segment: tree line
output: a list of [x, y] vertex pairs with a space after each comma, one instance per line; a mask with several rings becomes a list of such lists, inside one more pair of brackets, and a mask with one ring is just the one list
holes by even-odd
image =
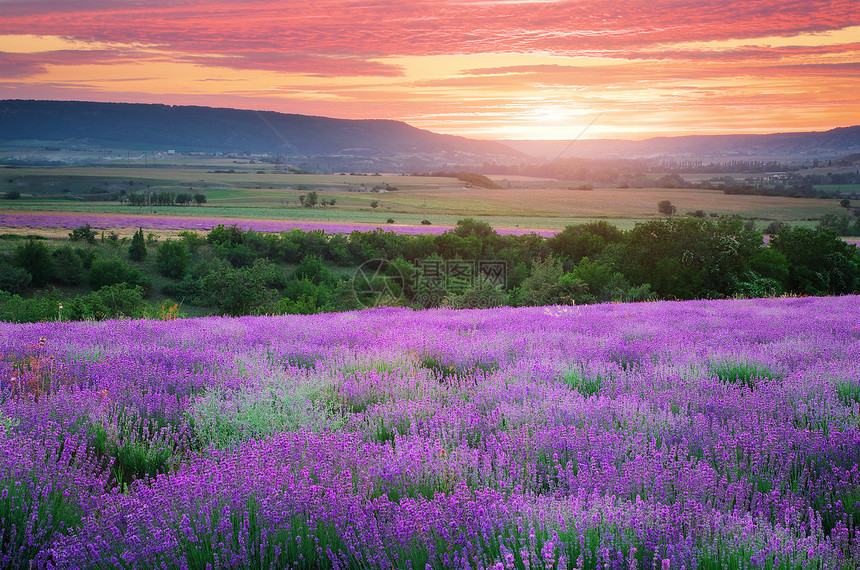
[[139, 192], [131, 193], [126, 196], [127, 203], [132, 206], [150, 206], [195, 205], [199, 206], [205, 204], [207, 200], [206, 196], [201, 193], [176, 193], [163, 191], [157, 192]]
[[[781, 226], [767, 245], [756, 227], [736, 217], [713, 219], [676, 217], [639, 223], [625, 231], [603, 221], [569, 226], [551, 238], [536, 234], [500, 235], [484, 222], [466, 218], [442, 235], [405, 235], [379, 229], [345, 235], [301, 230], [267, 233], [220, 225], [205, 234], [189, 231], [155, 245], [144, 238], [142, 229], [136, 232], [123, 256], [116, 243], [111, 250], [95, 245], [94, 231], [85, 227], [72, 230], [69, 242], [53, 248], [44, 240], [28, 239], [0, 262], [0, 316], [5, 320], [56, 320], [59, 303], [68, 308], [61, 318], [102, 318], [159, 315], [159, 308], [146, 302], [153, 288], [152, 272], [160, 274], [160, 292], [184, 306], [193, 305], [226, 315], [311, 313], [359, 309], [379, 303], [424, 308], [444, 306], [453, 307], [532, 306], [685, 299], [848, 294], [860, 290], [860, 255], [856, 246], [843, 242], [830, 229]], [[91, 292], [73, 300], [52, 286], [88, 286]]]

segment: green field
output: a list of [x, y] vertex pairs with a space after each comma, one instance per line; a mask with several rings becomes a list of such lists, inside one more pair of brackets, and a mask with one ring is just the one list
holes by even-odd
[[[127, 167], [6, 168], [0, 178], [0, 195], [18, 191], [21, 199], [0, 201], [0, 208], [8, 210], [62, 211], [125, 214], [150, 214], [149, 209], [124, 205], [109, 199], [111, 194], [151, 191], [204, 193], [207, 197], [206, 206], [164, 206], [151, 208], [153, 214], [168, 215], [381, 224], [391, 218], [398, 224], [417, 224], [426, 217], [435, 225], [452, 225], [464, 217], [478, 217], [499, 228], [559, 229], [567, 225], [595, 219], [606, 219], [622, 227], [631, 227], [636, 221], [657, 218], [657, 202], [669, 199], [680, 214], [701, 210], [708, 216], [737, 214], [747, 218], [798, 222], [815, 220], [827, 213], [841, 213], [838, 200], [732, 195], [713, 190], [648, 188], [623, 189], [601, 188], [589, 191], [567, 189], [565, 181], [498, 176], [499, 181], [515, 187], [499, 189], [475, 188], [453, 178], [394, 175], [311, 175], [277, 172], [272, 165], [240, 163], [236, 161], [211, 159], [151, 168]], [[298, 196], [315, 190], [322, 199], [337, 201], [334, 207], [301, 208]]]

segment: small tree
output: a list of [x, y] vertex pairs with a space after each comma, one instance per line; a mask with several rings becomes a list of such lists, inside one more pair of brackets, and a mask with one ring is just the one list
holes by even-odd
[[25, 269], [11, 265], [0, 260], [0, 291], [4, 291], [15, 294], [23, 292], [29, 285], [31, 281], [31, 275]]
[[663, 200], [658, 203], [658, 212], [662, 214], [671, 216], [676, 213], [676, 207], [668, 200]]
[[318, 195], [316, 191], [311, 191], [307, 196], [305, 206], [313, 208], [318, 202]]
[[54, 264], [54, 280], [59, 283], [65, 285], [77, 285], [83, 282], [86, 272], [82, 258], [71, 246], [66, 245], [54, 251], [52, 255]]
[[374, 200], [370, 204], [371, 208], [375, 209], [379, 206], [379, 202]]
[[199, 206], [204, 204], [208, 201], [205, 195], [201, 193], [196, 193], [193, 197], [195, 203]]
[[147, 253], [145, 239], [141, 228], [140, 228], [133, 236], [129, 250], [129, 258], [135, 261], [141, 261], [146, 257]]
[[42, 287], [48, 284], [51, 280], [53, 276], [53, 260], [50, 251], [47, 246], [43, 243], [31, 239], [16, 249], [13, 260], [13, 264], [29, 272], [32, 277], [31, 284], [35, 287]]
[[847, 209], [850, 207], [850, 200], [848, 199], [842, 199], [840, 202], [840, 206]]
[[90, 273], [90, 285], [93, 290], [98, 290], [106, 286], [124, 283], [130, 286], [141, 286], [146, 293], [151, 287], [151, 282], [141, 271], [129, 266], [123, 261], [119, 259], [98, 259], [92, 262]]
[[183, 242], [168, 239], [158, 247], [156, 254], [156, 261], [159, 273], [165, 277], [180, 278], [186, 272], [191, 262], [191, 255]]
[[92, 228], [89, 223], [87, 223], [74, 229], [69, 234], [69, 238], [73, 241], [85, 241], [90, 244], [95, 244], [96, 240], [96, 232]]

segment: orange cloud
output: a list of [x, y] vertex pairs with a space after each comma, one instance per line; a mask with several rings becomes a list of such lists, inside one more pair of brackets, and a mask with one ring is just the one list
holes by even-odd
[[[857, 98], [860, 45], [856, 34], [860, 19], [855, 0], [549, 0], [544, 1], [438, 0], [315, 0], [228, 2], [209, 0], [3, 0], [0, 31], [0, 97], [45, 97], [229, 105], [346, 117], [406, 119], [425, 128], [461, 134], [503, 135], [506, 116], [519, 134], [537, 116], [576, 120], [605, 109], [608, 134], [639, 131], [626, 114], [636, 107], [651, 113], [642, 130], [722, 129], [732, 108], [754, 109], [775, 124], [766, 130], [838, 126], [860, 116]], [[780, 120], [776, 110], [789, 103], [808, 110]], [[28, 51], [13, 44], [18, 34], [29, 34], [35, 47]], [[61, 38], [73, 47], [37, 47], [48, 38]]]

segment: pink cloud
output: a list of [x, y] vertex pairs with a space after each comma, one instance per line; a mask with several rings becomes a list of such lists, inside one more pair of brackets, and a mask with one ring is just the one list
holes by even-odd
[[127, 62], [131, 59], [139, 59], [153, 57], [131, 50], [57, 50], [53, 51], [30, 53], [20, 53], [0, 52], [0, 77], [10, 78], [25, 77], [47, 72], [47, 65], [78, 65], [82, 64], [95, 65], [108, 65]]
[[75, 2], [76, 11], [48, 0], [20, 1], [3, 3], [6, 15], [0, 25], [0, 33], [39, 33], [115, 42], [138, 42], [193, 54], [238, 53], [247, 51], [301, 53], [325, 56], [372, 58], [378, 56], [542, 51], [566, 56], [601, 51], [622, 51], [683, 41], [737, 39], [833, 30], [860, 24], [860, 15], [853, 0], [703, 0], [625, 0], [610, 3], [600, 0], [535, 3], [448, 2], [435, 0], [364, 2], [333, 0], [298, 0], [288, 4], [270, 1], [242, 3], [200, 1], [106, 2], [101, 1]]

